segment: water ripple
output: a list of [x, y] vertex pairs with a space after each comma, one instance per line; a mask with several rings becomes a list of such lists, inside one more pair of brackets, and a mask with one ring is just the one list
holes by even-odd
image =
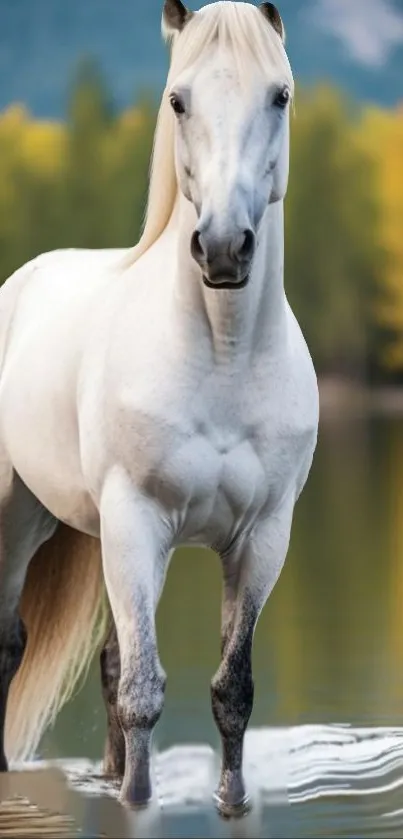
[[[257, 729], [248, 731], [245, 747], [245, 774], [259, 813], [259, 827], [255, 821], [253, 835], [284, 837], [292, 835], [299, 837], [397, 837], [403, 835], [403, 729], [390, 727], [374, 728], [355, 728], [345, 725], [307, 725], [285, 729]], [[176, 821], [169, 835], [182, 836], [181, 819], [185, 819], [188, 826], [201, 814], [212, 813], [211, 796], [218, 770], [218, 755], [205, 745], [180, 745], [154, 755], [154, 780], [160, 810], [167, 815], [175, 815]], [[85, 761], [60, 761], [56, 764], [64, 770], [72, 787], [93, 799], [102, 796], [116, 796], [118, 790], [101, 778], [99, 766]], [[204, 835], [216, 835], [217, 825], [211, 820], [203, 826]], [[45, 764], [33, 763], [31, 769]]]

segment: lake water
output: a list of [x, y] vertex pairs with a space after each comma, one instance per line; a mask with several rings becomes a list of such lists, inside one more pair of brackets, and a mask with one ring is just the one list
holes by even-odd
[[[402, 418], [323, 422], [319, 445], [310, 479], [296, 510], [291, 545], [285, 568], [260, 620], [253, 647], [256, 700], [247, 743], [246, 770], [253, 789], [261, 789], [258, 830], [262, 836], [289, 837], [379, 837], [403, 835], [403, 422]], [[210, 709], [209, 684], [219, 662], [220, 566], [213, 553], [183, 550], [174, 557], [158, 614], [160, 656], [168, 677], [165, 711], [156, 732], [159, 795], [174, 805], [166, 836], [204, 836], [231, 835], [215, 821], [209, 807], [211, 756], [219, 744]], [[100, 759], [106, 730], [96, 666], [85, 687], [60, 716], [54, 731], [45, 737], [42, 750], [46, 757]]]

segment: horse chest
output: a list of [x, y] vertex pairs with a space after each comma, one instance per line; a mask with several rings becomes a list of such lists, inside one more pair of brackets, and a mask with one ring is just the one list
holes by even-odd
[[278, 489], [278, 481], [275, 476], [281, 471], [277, 467], [278, 453], [271, 456], [269, 449], [264, 453], [258, 442], [245, 434], [196, 433], [193, 438], [174, 445], [161, 461], [148, 488], [164, 506], [173, 523], [179, 540], [199, 541], [210, 544], [225, 542], [241, 529], [246, 528], [269, 503], [274, 491]]
[[284, 386], [280, 396], [271, 382], [266, 385], [266, 393], [259, 398], [250, 398], [242, 392], [224, 384], [201, 392], [186, 391], [186, 398], [170, 383], [145, 393], [136, 385], [136, 393], [128, 389], [113, 423], [120, 461], [129, 464], [134, 486], [147, 497], [157, 500], [179, 543], [184, 540], [212, 544], [228, 543], [238, 533], [246, 529], [261, 516], [267, 516], [276, 507], [290, 487], [297, 488], [302, 460], [312, 445], [306, 434], [307, 428], [313, 441], [310, 423], [295, 420], [296, 400], [287, 396]]

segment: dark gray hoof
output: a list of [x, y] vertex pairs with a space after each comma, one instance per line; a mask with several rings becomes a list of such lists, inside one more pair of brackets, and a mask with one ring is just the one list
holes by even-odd
[[152, 798], [150, 798], [146, 800], [141, 800], [134, 802], [130, 803], [126, 802], [126, 806], [131, 808], [131, 810], [136, 811], [141, 811], [145, 810], [150, 806]]
[[140, 785], [134, 784], [125, 784], [124, 782], [120, 795], [120, 800], [122, 804], [133, 809], [142, 810], [148, 807], [152, 799], [151, 783], [145, 783]]
[[214, 794], [214, 804], [220, 816], [225, 819], [240, 819], [245, 817], [251, 810], [251, 801], [248, 795], [246, 795], [238, 802], [234, 803], [226, 801], [218, 792]]
[[120, 800], [121, 804], [133, 810], [145, 810], [151, 803], [153, 797], [145, 798], [139, 797], [134, 798], [121, 793], [120, 796]]

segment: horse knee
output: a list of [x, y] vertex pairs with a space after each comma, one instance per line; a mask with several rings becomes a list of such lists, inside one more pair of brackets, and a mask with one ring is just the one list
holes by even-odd
[[143, 673], [135, 672], [128, 678], [124, 676], [119, 687], [118, 700], [118, 714], [123, 731], [127, 733], [134, 729], [147, 731], [151, 732], [160, 718], [163, 710], [165, 694], [166, 675], [160, 665]]

